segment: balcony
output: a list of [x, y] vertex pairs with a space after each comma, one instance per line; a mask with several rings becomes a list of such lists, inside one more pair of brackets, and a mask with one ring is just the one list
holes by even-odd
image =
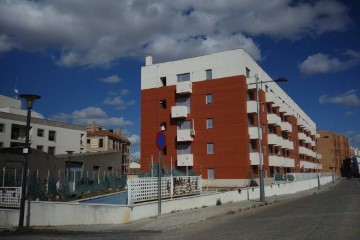
[[317, 159], [322, 159], [322, 154], [317, 154]]
[[[258, 134], [258, 127], [250, 127], [248, 128], [249, 134], [250, 139], [259, 139]], [[260, 137], [262, 133], [260, 131]]]
[[186, 118], [188, 114], [188, 110], [186, 106], [175, 106], [171, 107], [171, 117], [174, 118]]
[[274, 124], [279, 126], [281, 122], [281, 121], [280, 117], [275, 114], [271, 113], [272, 114], [267, 114], [267, 118], [268, 124]]
[[299, 149], [299, 153], [302, 154], [307, 155], [308, 153], [308, 149], [304, 147], [301, 147], [300, 145]]
[[179, 154], [181, 155], [177, 155], [177, 166], [193, 166], [193, 154]]
[[281, 129], [282, 131], [291, 132], [292, 132], [292, 127], [290, 123], [286, 122], [282, 122], [280, 123]]
[[265, 95], [266, 98], [266, 102], [274, 103], [275, 101], [275, 94], [272, 92], [266, 92]]
[[192, 92], [192, 82], [190, 81], [186, 81], [182, 82], [177, 82], [176, 85], [176, 94], [191, 94]]
[[269, 158], [269, 166], [273, 166], [280, 167], [284, 166], [285, 159], [284, 158], [284, 157], [276, 155], [270, 155]]
[[317, 169], [319, 167], [318, 164], [306, 161], [301, 160], [300, 163], [300, 168], [311, 169]]
[[280, 105], [279, 111], [282, 112], [286, 112], [287, 108], [286, 104], [282, 103]]
[[246, 80], [248, 89], [256, 89], [256, 83], [255, 85], [256, 81], [255, 78], [247, 78]]
[[278, 143], [278, 136], [275, 134], [268, 134], [268, 144], [271, 145], [277, 145]]
[[295, 160], [291, 158], [285, 157], [284, 159], [284, 163], [283, 167], [295, 167]]
[[195, 136], [195, 131], [192, 129], [181, 129], [177, 130], [177, 141], [180, 142], [184, 142], [193, 141], [193, 137]]
[[250, 161], [251, 165], [260, 165], [260, 161], [259, 152], [250, 152]]
[[254, 101], [247, 101], [247, 113], [257, 113], [257, 102], [253, 100]]
[[306, 135], [303, 133], [299, 132], [298, 134], [299, 140], [303, 140], [306, 141]]

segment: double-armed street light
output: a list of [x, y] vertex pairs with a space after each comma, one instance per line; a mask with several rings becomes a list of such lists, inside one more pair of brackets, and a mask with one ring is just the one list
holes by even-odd
[[26, 131], [25, 146], [23, 150], [24, 158], [22, 164], [22, 186], [21, 193], [20, 210], [19, 223], [19, 227], [22, 227], [23, 225], [24, 220], [25, 202], [26, 195], [27, 181], [28, 158], [28, 155], [30, 151], [29, 148], [29, 133], [30, 129], [31, 111], [33, 104], [36, 100], [41, 98], [39, 95], [27, 94], [18, 95], [25, 100], [27, 108], [27, 112]]
[[260, 81], [258, 76], [256, 73], [255, 77], [256, 81], [255, 83], [251, 83], [248, 85], [255, 84], [256, 84], [256, 93], [257, 113], [257, 119], [258, 129], [259, 149], [259, 155], [260, 165], [259, 169], [260, 179], [260, 200], [261, 202], [265, 202], [265, 192], [264, 181], [263, 166], [262, 147], [261, 127], [260, 120], [260, 113], [259, 94], [259, 84], [265, 83], [276, 82], [288, 82], [287, 78], [283, 77], [281, 77], [275, 80], [267, 81]]

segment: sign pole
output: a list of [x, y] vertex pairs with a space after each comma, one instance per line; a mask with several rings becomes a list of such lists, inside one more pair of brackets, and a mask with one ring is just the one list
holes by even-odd
[[158, 175], [158, 215], [161, 215], [161, 152], [165, 149], [166, 145], [166, 139], [164, 134], [163, 131], [159, 131], [157, 134], [156, 139], [156, 144], [159, 150], [159, 156]]
[[159, 150], [159, 156], [158, 173], [158, 214], [160, 217], [161, 213], [161, 150]]

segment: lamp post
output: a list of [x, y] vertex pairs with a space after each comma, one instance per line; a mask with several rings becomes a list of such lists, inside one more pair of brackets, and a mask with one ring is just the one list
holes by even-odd
[[68, 180], [69, 182], [71, 178], [70, 174], [71, 176], [71, 157], [74, 151], [69, 150], [67, 151], [66, 151], [68, 155], [68, 172], [67, 176], [68, 174], [67, 178], [68, 176]]
[[28, 158], [29, 150], [29, 135], [30, 127], [31, 115], [31, 111], [34, 101], [41, 98], [41, 97], [37, 95], [27, 94], [18, 95], [25, 100], [27, 108], [27, 112], [26, 131], [25, 146], [23, 150], [24, 158], [22, 164], [22, 185], [21, 194], [20, 209], [19, 222], [18, 226], [21, 227], [23, 226], [24, 218], [25, 205], [27, 181]]
[[[286, 78], [282, 77], [272, 81], [266, 81], [264, 82], [260, 81], [258, 76], [257, 74], [255, 75], [256, 83], [255, 81], [256, 87], [256, 93], [257, 113], [257, 119], [258, 129], [259, 149], [259, 155], [260, 165], [259, 169], [260, 179], [260, 201], [263, 202], [265, 201], [265, 194], [264, 183], [263, 166], [262, 147], [261, 127], [260, 120], [260, 113], [259, 94], [259, 83], [276, 82], [286, 82], [288, 81]], [[254, 83], [250, 83], [249, 85], [253, 84]]]

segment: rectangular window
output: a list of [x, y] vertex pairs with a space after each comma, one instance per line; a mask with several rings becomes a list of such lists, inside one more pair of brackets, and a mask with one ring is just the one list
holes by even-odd
[[177, 98], [177, 106], [186, 106], [188, 111], [186, 112], [190, 113], [190, 97], [180, 97], [182, 98]]
[[5, 130], [5, 125], [2, 123], [0, 123], [0, 132], [4, 132]]
[[208, 118], [207, 120], [206, 118], [206, 128], [208, 129], [212, 129], [213, 127], [213, 119], [212, 118]]
[[101, 139], [103, 138], [99, 139], [99, 148], [103, 148], [103, 139]]
[[166, 81], [166, 77], [160, 77], [161, 82], [162, 86], [166, 86], [167, 85]]
[[160, 109], [166, 109], [167, 105], [167, 101], [165, 99], [161, 99], [163, 100], [160, 100]]
[[162, 122], [160, 125], [160, 130], [162, 131], [166, 131], [167, 126], [166, 122]]
[[208, 80], [212, 79], [212, 69], [207, 69], [206, 72], [206, 80]]
[[3, 148], [4, 147], [4, 143], [2, 142], [0, 142], [0, 148]]
[[90, 144], [91, 140], [89, 139], [87, 139], [87, 144]]
[[42, 151], [43, 151], [43, 146], [41, 145], [37, 145], [36, 149]]
[[178, 74], [177, 77], [177, 82], [191, 81], [190, 80], [190, 73], [185, 73], [183, 74]]
[[50, 155], [54, 155], [55, 153], [55, 147], [48, 147], [48, 152]]
[[207, 94], [206, 97], [206, 104], [212, 104], [213, 100], [213, 95], [211, 94]]
[[37, 136], [39, 137], [43, 137], [44, 135], [44, 129], [37, 129]]
[[246, 68], [246, 77], [250, 77], [250, 69]]
[[214, 154], [214, 144], [212, 143], [207, 143], [207, 154]]
[[189, 154], [193, 153], [191, 151], [191, 144], [184, 143], [182, 144], [178, 144], [177, 147], [177, 153], [178, 155], [185, 154]]
[[208, 175], [208, 179], [215, 179], [214, 176], [214, 171], [215, 173], [214, 169], [210, 168], [209, 168], [207, 172]]
[[56, 139], [56, 132], [54, 131], [49, 131], [49, 135], [48, 140], [51, 141], [55, 141]]

